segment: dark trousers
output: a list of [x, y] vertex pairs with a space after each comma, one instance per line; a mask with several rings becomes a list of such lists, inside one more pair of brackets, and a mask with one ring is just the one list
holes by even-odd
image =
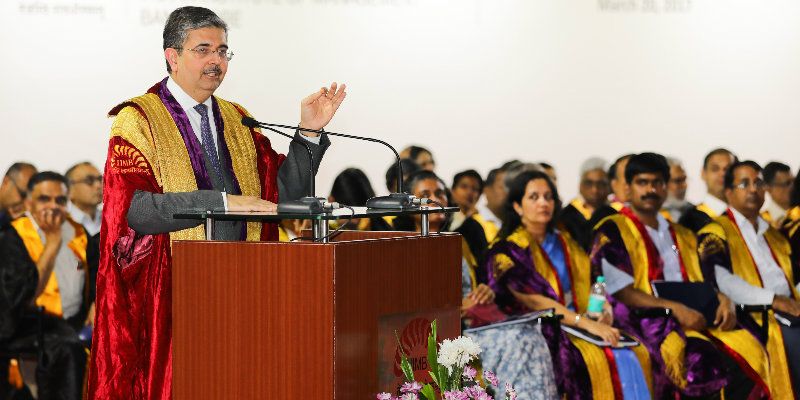
[[794, 390], [794, 397], [800, 400], [800, 327], [787, 327], [779, 323], [783, 335], [784, 343], [792, 382]]
[[[74, 329], [64, 320], [60, 318], [44, 315], [42, 319], [42, 330], [44, 334], [44, 345], [42, 357], [37, 363], [36, 376], [39, 400], [76, 400], [81, 399], [83, 379], [86, 366], [87, 354], [85, 348], [79, 339]], [[0, 345], [4, 352], [11, 355], [18, 353], [34, 353], [36, 349], [38, 323], [36, 315], [30, 315], [22, 318], [13, 337]], [[0, 398], [5, 397], [4, 389], [7, 390], [7, 371], [8, 359], [0, 359], [0, 369], [6, 369], [0, 376]]]

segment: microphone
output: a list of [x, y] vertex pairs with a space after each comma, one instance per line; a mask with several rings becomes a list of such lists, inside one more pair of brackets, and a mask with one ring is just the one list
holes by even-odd
[[[248, 118], [260, 127], [272, 130], [271, 127], [289, 129], [293, 129], [297, 131], [302, 131], [341, 137], [372, 142], [381, 144], [391, 149], [395, 156], [398, 176], [397, 183], [397, 192], [386, 196], [379, 196], [368, 199], [366, 205], [368, 208], [385, 209], [401, 209], [414, 208], [413, 197], [403, 191], [403, 177], [399, 154], [393, 146], [386, 142], [379, 139], [352, 135], [321, 130], [317, 130], [285, 125], [260, 122]], [[288, 136], [284, 132], [283, 135]]]
[[278, 207], [278, 212], [285, 213], [312, 214], [319, 214], [324, 213], [324, 205], [320, 198], [315, 197], [315, 175], [313, 169], [313, 153], [307, 143], [283, 132], [268, 126], [264, 126], [260, 123], [251, 117], [243, 116], [241, 122], [245, 126], [251, 128], [263, 128], [289, 138], [293, 142], [299, 143], [304, 146], [307, 151], [309, 159], [309, 168], [310, 178], [308, 195], [300, 199], [287, 201], [279, 202]]

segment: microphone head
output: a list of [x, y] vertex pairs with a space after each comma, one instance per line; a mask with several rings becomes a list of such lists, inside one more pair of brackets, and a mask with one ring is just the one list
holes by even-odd
[[252, 118], [247, 116], [243, 116], [241, 122], [244, 126], [246, 126], [250, 128], [255, 128], [259, 126], [259, 122]]

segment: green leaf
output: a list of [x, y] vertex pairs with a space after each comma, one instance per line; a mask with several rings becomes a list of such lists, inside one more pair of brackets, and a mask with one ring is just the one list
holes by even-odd
[[398, 347], [401, 353], [401, 370], [403, 371], [406, 382], [411, 382], [415, 381], [413, 372], [413, 368], [411, 367], [410, 363], [401, 343], [398, 333], [395, 330], [395, 335]]
[[427, 400], [436, 400], [435, 396], [435, 392], [433, 388], [430, 384], [426, 384], [422, 389], [420, 392]]
[[438, 373], [440, 384], [440, 389], [443, 391], [447, 391], [452, 390], [451, 388], [452, 386], [448, 379], [448, 375], [447, 368], [441, 365], [439, 365], [437, 375]]
[[442, 389], [442, 386], [438, 379], [438, 376], [433, 372], [429, 371], [429, 374], [432, 378], [435, 384], [441, 389]]

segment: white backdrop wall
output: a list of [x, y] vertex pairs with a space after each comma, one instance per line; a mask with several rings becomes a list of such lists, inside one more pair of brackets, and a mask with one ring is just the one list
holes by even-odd
[[[416, 142], [434, 150], [438, 171], [448, 183], [455, 172], [472, 167], [483, 173], [508, 159], [545, 160], [557, 166], [564, 198], [576, 195], [578, 166], [587, 156], [598, 155], [611, 160], [622, 153], [652, 150], [683, 159], [690, 175], [690, 198], [699, 199], [704, 189], [698, 175], [703, 155], [712, 147], [725, 146], [755, 161], [783, 160], [795, 167], [800, 163], [800, 3], [792, 0], [209, 0], [192, 2], [214, 9], [230, 23], [229, 45], [236, 54], [218, 95], [244, 104], [258, 119], [292, 124], [299, 120], [299, 99], [334, 80], [348, 84], [348, 97], [328, 129], [380, 137], [400, 147]], [[110, 122], [104, 115], [118, 102], [140, 94], [166, 75], [160, 36], [169, 11], [187, 2], [168, 0], [3, 0], [0, 4], [0, 47], [5, 52], [0, 68], [0, 170], [16, 160], [31, 160], [41, 169], [62, 170], [83, 159], [103, 165]], [[326, 194], [336, 174], [350, 165], [365, 169], [377, 191], [384, 192], [383, 175], [391, 160], [388, 152], [373, 145], [335, 139], [318, 177], [318, 195]], [[281, 152], [288, 147], [284, 138], [272, 139]]]

